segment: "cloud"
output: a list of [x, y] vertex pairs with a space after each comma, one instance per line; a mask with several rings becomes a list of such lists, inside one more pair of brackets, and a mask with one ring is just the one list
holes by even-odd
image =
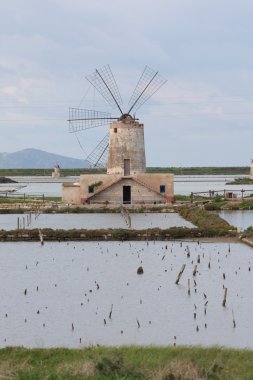
[[[127, 108], [127, 102], [146, 64], [160, 72], [169, 81], [137, 113], [145, 125], [148, 163], [152, 165], [206, 163], [214, 162], [214, 149], [216, 164], [235, 161], [243, 166], [252, 155], [251, 150], [253, 116], [252, 111], [253, 94], [251, 89], [253, 84], [252, 20], [253, 4], [251, 0], [245, 0], [241, 3], [224, 0], [156, 0], [122, 1], [116, 0], [47, 0], [43, 1], [25, 0], [14, 0], [0, 3], [1, 20], [0, 31], [0, 74], [1, 130], [0, 151], [22, 149], [31, 146], [73, 156], [82, 156], [74, 137], [68, 135], [67, 120], [68, 106], [77, 106], [82, 100], [82, 107], [112, 111], [94, 91], [84, 78], [96, 68], [110, 63]], [[81, 137], [91, 148], [96, 139], [84, 133]], [[100, 139], [100, 130], [95, 133]]]

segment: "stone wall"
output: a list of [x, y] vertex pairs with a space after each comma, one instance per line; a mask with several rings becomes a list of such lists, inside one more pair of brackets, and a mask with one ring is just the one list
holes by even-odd
[[165, 186], [165, 191], [164, 195], [165, 195], [168, 201], [172, 201], [174, 196], [174, 175], [169, 173], [140, 173], [136, 175], [136, 179], [154, 190], [159, 193], [160, 193], [160, 187], [161, 185]]
[[91, 202], [97, 203], [104, 202], [115, 203], [119, 204], [123, 203], [123, 186], [131, 186], [131, 204], [144, 203], [149, 203], [160, 202], [165, 203], [165, 198], [161, 195], [136, 182], [130, 178], [122, 178], [120, 181], [114, 184], [105, 190], [97, 194], [92, 197]]
[[78, 183], [78, 185], [73, 183], [63, 183], [62, 186], [62, 202], [66, 204], [80, 204], [81, 195], [80, 192], [80, 187]]
[[[119, 204], [123, 202], [123, 186], [131, 186], [131, 203], [147, 203], [162, 202], [164, 203], [173, 201], [174, 195], [174, 178], [173, 174], [140, 173], [133, 176], [109, 175], [105, 174], [97, 175], [93, 174], [80, 176], [80, 186], [67, 183], [63, 184], [62, 199], [64, 203], [75, 204], [83, 204], [87, 202], [95, 203], [106, 202]], [[161, 191], [160, 185], [164, 186], [164, 191], [162, 194]], [[93, 186], [93, 192], [88, 190]]]

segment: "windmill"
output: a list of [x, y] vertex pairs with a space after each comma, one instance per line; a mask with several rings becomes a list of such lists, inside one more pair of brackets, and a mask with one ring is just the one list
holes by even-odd
[[[144, 138], [143, 124], [140, 124], [135, 116], [136, 111], [167, 81], [158, 74], [158, 72], [146, 66], [143, 71], [130, 99], [128, 111], [125, 113], [122, 109], [122, 99], [116, 82], [112, 72], [110, 66], [106, 65], [85, 78], [91, 83], [91, 84], [102, 96], [111, 107], [118, 109], [119, 116], [113, 116], [109, 113], [105, 112], [76, 108], [69, 108], [69, 132], [74, 133], [110, 124], [110, 130], [86, 158], [91, 167], [102, 167], [109, 148], [109, 157], [107, 167], [107, 174], [131, 173], [142, 172], [146, 170]], [[130, 164], [132, 169], [130, 171]]]

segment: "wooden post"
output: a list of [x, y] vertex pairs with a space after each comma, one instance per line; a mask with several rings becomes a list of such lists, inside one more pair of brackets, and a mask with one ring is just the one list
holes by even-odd
[[178, 284], [181, 277], [183, 273], [186, 266], [186, 264], [183, 264], [179, 273], [175, 282], [175, 284]]
[[200, 255], [198, 255], [197, 258], [197, 263], [200, 263]]
[[236, 326], [235, 317], [234, 316], [234, 312], [232, 308], [233, 323], [233, 327], [235, 328]]
[[113, 305], [112, 303], [109, 315], [109, 319], [111, 319], [112, 315]]
[[40, 229], [39, 231], [39, 236], [41, 244], [42, 245], [44, 245], [43, 235]]
[[19, 231], [20, 225], [19, 220], [19, 216], [17, 219], [17, 228]]
[[224, 291], [224, 295], [222, 305], [224, 308], [226, 305], [227, 292], [227, 288], [225, 286]]
[[188, 279], [188, 294], [190, 297], [190, 279]]
[[197, 265], [194, 265], [193, 275], [195, 278], [197, 270]]
[[25, 217], [23, 217], [23, 229], [25, 229]]

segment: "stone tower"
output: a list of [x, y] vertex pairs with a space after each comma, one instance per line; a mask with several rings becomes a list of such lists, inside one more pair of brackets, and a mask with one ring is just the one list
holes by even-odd
[[118, 174], [124, 176], [129, 176], [141, 173], [145, 173], [146, 169], [145, 149], [144, 140], [144, 125], [135, 120], [129, 115], [123, 115], [118, 121], [111, 124], [110, 127], [109, 148], [109, 152], [107, 170], [107, 174]]

